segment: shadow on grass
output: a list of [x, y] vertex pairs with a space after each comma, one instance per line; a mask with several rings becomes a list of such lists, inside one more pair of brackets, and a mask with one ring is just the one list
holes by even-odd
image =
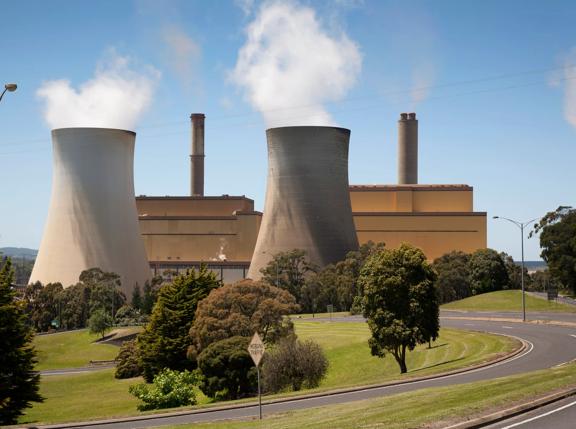
[[431, 365], [413, 370], [410, 370], [409, 373], [412, 374], [428, 369], [440, 366], [445, 365], [463, 360], [464, 358], [462, 357], [460, 358], [454, 359], [437, 363], [438, 364]]

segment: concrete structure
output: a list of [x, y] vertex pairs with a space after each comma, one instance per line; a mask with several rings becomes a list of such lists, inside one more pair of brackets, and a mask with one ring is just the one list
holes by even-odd
[[466, 185], [354, 185], [349, 188], [356, 231], [360, 245], [370, 240], [374, 242], [385, 242], [387, 248], [396, 248], [403, 242], [408, 242], [422, 249], [430, 261], [452, 250], [458, 250], [471, 253], [478, 249], [486, 248], [487, 224], [486, 212], [473, 212], [473, 188]]
[[398, 125], [398, 184], [418, 184], [418, 121], [415, 113], [402, 113]]
[[268, 173], [266, 197], [262, 222], [248, 276], [253, 279], [259, 279], [261, 275], [260, 270], [266, 266], [275, 254], [296, 249], [304, 250], [310, 262], [322, 266], [341, 260], [348, 251], [357, 249], [358, 243], [354, 228], [348, 190], [348, 151], [350, 131], [342, 128], [305, 126], [272, 128], [267, 130], [268, 154]]
[[39, 281], [43, 283], [60, 282], [66, 287], [77, 283], [80, 273], [86, 269], [97, 267], [120, 275], [124, 292], [129, 297], [136, 282], [142, 287], [150, 276], [144, 245], [139, 231], [136, 205], [134, 199], [133, 165], [135, 133], [123, 130], [99, 128], [64, 128], [52, 130], [53, 150], [53, 179], [51, 201], [43, 238], [31, 277], [30, 282]]
[[204, 196], [204, 160], [205, 156], [204, 147], [204, 141], [205, 125], [204, 127], [205, 114], [197, 113], [191, 115], [192, 128], [191, 141], [191, 181], [190, 196]]
[[216, 273], [220, 279], [228, 283], [245, 278], [255, 246], [262, 217], [262, 213], [254, 211], [254, 201], [243, 196], [224, 196], [188, 197], [170, 197], [138, 196], [136, 200], [139, 216], [140, 229], [144, 242], [152, 273], [166, 277], [181, 273], [190, 268], [197, 268], [203, 263]]

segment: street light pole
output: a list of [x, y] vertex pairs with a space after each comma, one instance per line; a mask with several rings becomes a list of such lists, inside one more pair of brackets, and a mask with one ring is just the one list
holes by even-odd
[[2, 93], [0, 95], [0, 102], [7, 91], [12, 92], [13, 92], [17, 89], [17, 85], [13, 83], [9, 83], [4, 85], [4, 89]]
[[506, 220], [516, 225], [520, 229], [521, 235], [521, 279], [522, 301], [522, 311], [523, 317], [522, 319], [524, 323], [526, 320], [525, 289], [524, 278], [525, 261], [524, 263], [524, 228], [533, 222], [540, 218], [535, 218], [529, 221], [525, 222], [521, 222], [511, 219], [505, 217], [497, 216], [493, 216], [493, 219], [501, 219]]

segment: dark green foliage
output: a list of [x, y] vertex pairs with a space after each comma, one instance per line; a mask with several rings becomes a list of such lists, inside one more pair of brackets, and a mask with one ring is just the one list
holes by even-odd
[[115, 316], [116, 326], [130, 326], [141, 325], [148, 321], [148, 316], [141, 314], [139, 310], [136, 309], [129, 305], [123, 305], [117, 312]]
[[150, 281], [146, 281], [144, 286], [142, 302], [141, 311], [142, 314], [147, 315], [151, 314], [154, 305], [158, 297], [158, 293], [161, 287], [163, 280], [161, 276], [156, 276]]
[[0, 260], [0, 425], [15, 424], [25, 408], [30, 407], [32, 402], [42, 402], [43, 398], [38, 394], [40, 376], [38, 372], [34, 371], [34, 366], [36, 362], [35, 353], [31, 343], [32, 339], [32, 332], [27, 325], [23, 305], [15, 300], [15, 294], [12, 289], [13, 273], [10, 258]]
[[34, 264], [34, 259], [30, 259], [23, 257], [19, 257], [17, 258], [12, 258], [13, 263], [14, 277], [14, 284], [22, 286], [28, 284]]
[[98, 308], [93, 311], [88, 321], [89, 332], [92, 333], [100, 334], [103, 339], [106, 332], [112, 327], [113, 323], [112, 317], [102, 308]]
[[292, 322], [286, 316], [299, 310], [294, 298], [285, 290], [260, 282], [255, 282], [248, 279], [213, 290], [208, 297], [200, 302], [195, 314], [195, 319], [190, 330], [192, 344], [189, 350], [189, 357], [193, 359], [201, 352], [212, 343], [235, 336], [251, 337], [256, 332], [260, 333], [264, 342], [272, 343], [283, 337], [293, 334], [294, 330]]
[[203, 393], [210, 397], [223, 400], [235, 399], [254, 394], [257, 387], [257, 378], [256, 369], [247, 349], [250, 341], [248, 337], [236, 336], [210, 344], [198, 357], [198, 367], [202, 375], [199, 386]]
[[115, 378], [119, 379], [123, 379], [136, 377], [142, 375], [142, 370], [140, 366], [140, 357], [138, 348], [135, 340], [124, 341], [121, 347], [118, 355], [116, 358], [117, 363], [115, 373]]
[[287, 290], [291, 295], [295, 297], [297, 302], [300, 303], [302, 295], [302, 288], [304, 287], [306, 276], [317, 269], [307, 261], [305, 250], [295, 249], [288, 252], [281, 252], [275, 255], [266, 267], [260, 270], [263, 276], [262, 281], [271, 285]]
[[138, 410], [143, 411], [176, 407], [196, 404], [196, 399], [194, 391], [194, 387], [197, 381], [194, 373], [187, 371], [181, 372], [165, 369], [155, 376], [152, 385], [141, 384], [135, 385], [129, 387], [129, 392], [133, 395], [140, 399], [143, 403], [137, 405]]
[[360, 280], [364, 290], [364, 311], [372, 336], [369, 341], [372, 355], [383, 357], [387, 351], [393, 355], [400, 367], [401, 373], [406, 373], [406, 352], [413, 349], [418, 344], [426, 343], [437, 337], [439, 328], [439, 311], [434, 284], [436, 277], [435, 273], [421, 250], [405, 243], [396, 250], [383, 250], [372, 255], [362, 269]]
[[472, 254], [470, 260], [470, 282], [473, 295], [505, 289], [509, 284], [509, 278], [505, 263], [499, 253], [492, 249], [479, 249]]
[[546, 214], [535, 226], [534, 233], [540, 232], [540, 246], [542, 250], [541, 256], [547, 264], [551, 277], [555, 279], [572, 292], [576, 294], [576, 209], [565, 206], [560, 206], [557, 210]]
[[[26, 312], [30, 320], [31, 325], [39, 332], [44, 332], [55, 327], [59, 327], [61, 317], [60, 313], [61, 307], [60, 301], [63, 288], [60, 283], [51, 283], [44, 286], [39, 282], [26, 286], [24, 293], [24, 301], [26, 304]], [[55, 320], [56, 326], [52, 325]]]
[[470, 255], [460, 251], [454, 251], [441, 256], [433, 261], [433, 267], [437, 274], [437, 278], [435, 284], [440, 303], [445, 303], [466, 298], [472, 295], [472, 291], [470, 283]]
[[103, 271], [99, 268], [92, 268], [82, 272], [79, 278], [80, 282], [89, 290], [89, 303], [90, 315], [97, 309], [101, 309], [110, 315], [115, 315], [116, 311], [126, 303], [126, 298], [121, 289], [121, 283], [119, 274]]
[[[509, 282], [503, 289], [521, 289], [522, 285], [522, 266], [516, 263], [512, 257], [504, 252], [500, 252], [500, 256], [504, 262], [507, 271]], [[524, 267], [524, 284], [526, 289], [530, 289], [530, 283], [531, 279], [529, 275], [526, 267]]]
[[327, 371], [329, 363], [320, 346], [316, 343], [310, 340], [303, 342], [299, 341], [294, 336], [281, 341], [277, 347], [267, 352], [264, 357], [262, 369], [262, 376], [265, 392], [275, 393], [287, 388], [297, 391], [303, 388], [314, 388], [318, 386], [325, 375]]
[[532, 273], [531, 277], [531, 281], [528, 286], [528, 289], [532, 291], [545, 292], [550, 289], [558, 291], [560, 289], [561, 285], [557, 280], [551, 276], [549, 270], [548, 269]]
[[143, 306], [143, 300], [141, 291], [140, 286], [136, 284], [133, 290], [131, 301], [131, 306], [135, 309], [141, 311]]
[[141, 354], [143, 374], [146, 381], [151, 382], [155, 375], [165, 368], [181, 371], [195, 368], [195, 361], [187, 359], [186, 352], [191, 343], [189, 331], [194, 320], [194, 316], [198, 302], [208, 296], [211, 290], [221, 285], [214, 274], [202, 266], [200, 271], [191, 270], [186, 274], [176, 277], [172, 282], [161, 287], [149, 322], [142, 333], [138, 337], [138, 345]]

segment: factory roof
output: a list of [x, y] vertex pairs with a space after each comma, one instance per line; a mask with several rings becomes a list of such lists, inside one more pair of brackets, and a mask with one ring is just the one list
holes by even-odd
[[405, 190], [414, 191], [472, 191], [474, 187], [464, 184], [375, 184], [371, 185], [350, 185], [349, 187], [350, 191], [407, 191]]

